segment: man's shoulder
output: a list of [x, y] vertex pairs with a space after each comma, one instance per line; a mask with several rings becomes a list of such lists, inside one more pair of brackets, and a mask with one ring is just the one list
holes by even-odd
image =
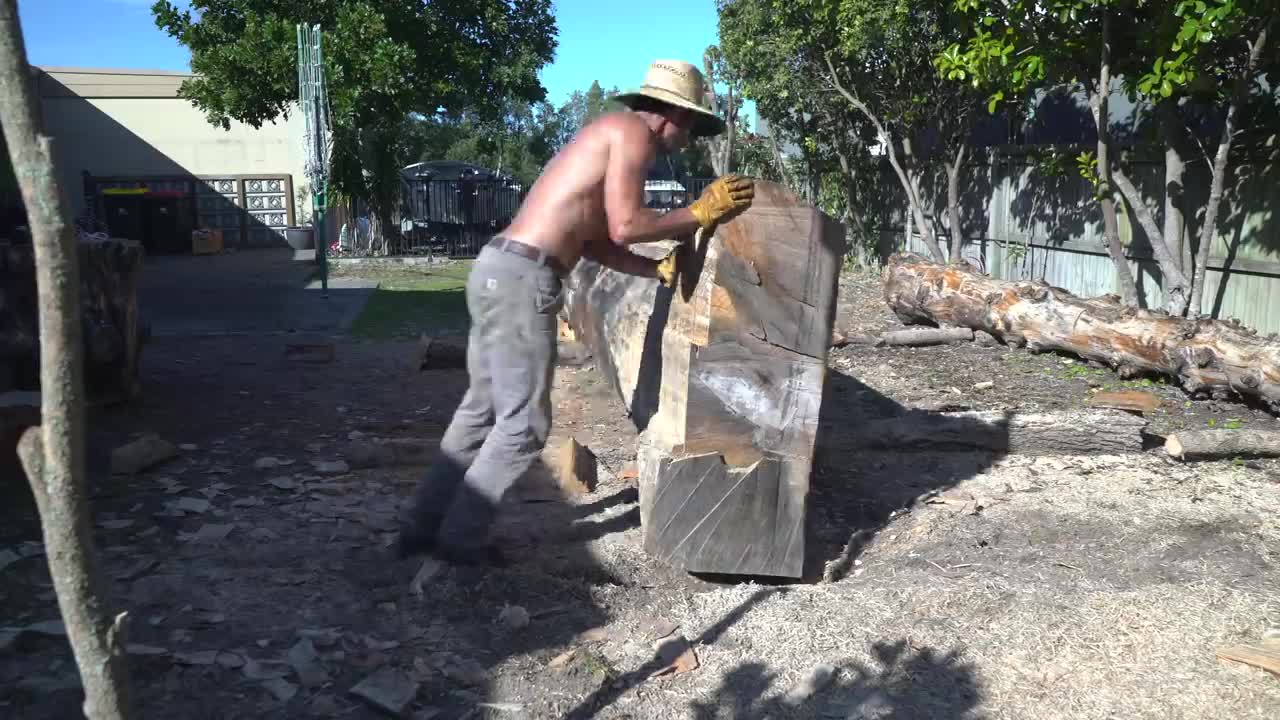
[[596, 133], [607, 134], [614, 139], [630, 140], [639, 137], [647, 139], [649, 132], [648, 126], [642, 118], [629, 111], [624, 110], [606, 113], [593, 120], [584, 130]]

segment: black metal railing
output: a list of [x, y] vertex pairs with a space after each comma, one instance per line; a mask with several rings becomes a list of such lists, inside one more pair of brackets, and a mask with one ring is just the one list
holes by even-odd
[[[407, 178], [402, 185], [401, 224], [403, 239], [398, 252], [408, 255], [431, 253], [463, 258], [476, 256], [483, 245], [509, 225], [527, 195], [528, 189], [516, 183], [495, 179], [469, 180], [439, 180], [424, 178]], [[688, 178], [674, 183], [654, 182], [646, 189], [646, 206], [657, 210], [670, 210], [686, 206], [694, 200], [714, 178]]]

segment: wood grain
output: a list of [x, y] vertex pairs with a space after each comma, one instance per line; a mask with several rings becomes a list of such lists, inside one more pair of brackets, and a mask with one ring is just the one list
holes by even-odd
[[[575, 337], [590, 348], [598, 366], [623, 401], [641, 434], [637, 458], [646, 549], [655, 555], [694, 572], [800, 577], [803, 570], [805, 508], [834, 317], [838, 274], [845, 244], [842, 226], [775, 183], [758, 182], [753, 208], [715, 230], [715, 234], [689, 239], [677, 288], [663, 288], [651, 280], [624, 275], [587, 261], [581, 261], [569, 279], [564, 316]], [[657, 258], [676, 242], [639, 246], [636, 251]]]

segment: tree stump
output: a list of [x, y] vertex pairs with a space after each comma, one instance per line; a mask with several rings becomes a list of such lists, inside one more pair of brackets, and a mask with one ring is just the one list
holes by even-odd
[[[753, 206], [738, 218], [686, 242], [677, 288], [665, 289], [653, 280], [626, 275], [583, 259], [570, 275], [564, 315], [576, 338], [591, 350], [596, 363], [627, 407], [641, 435], [637, 456], [645, 550], [691, 572], [800, 577], [803, 571], [805, 510], [834, 316], [839, 268], [846, 249], [843, 226], [774, 183], [758, 182]], [[635, 246], [637, 252], [659, 258], [674, 242]]]

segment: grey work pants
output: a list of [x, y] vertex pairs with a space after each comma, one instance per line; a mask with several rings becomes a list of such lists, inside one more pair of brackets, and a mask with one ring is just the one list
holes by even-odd
[[556, 317], [564, 302], [562, 280], [553, 270], [533, 260], [486, 246], [481, 250], [466, 284], [466, 298], [471, 320], [467, 359], [470, 384], [442, 439], [440, 457], [420, 483], [414, 499], [414, 520], [420, 533], [435, 534], [435, 542], [444, 547], [470, 549], [486, 545], [498, 507], [507, 491], [538, 457], [546, 443], [551, 424], [550, 389], [557, 358]]

